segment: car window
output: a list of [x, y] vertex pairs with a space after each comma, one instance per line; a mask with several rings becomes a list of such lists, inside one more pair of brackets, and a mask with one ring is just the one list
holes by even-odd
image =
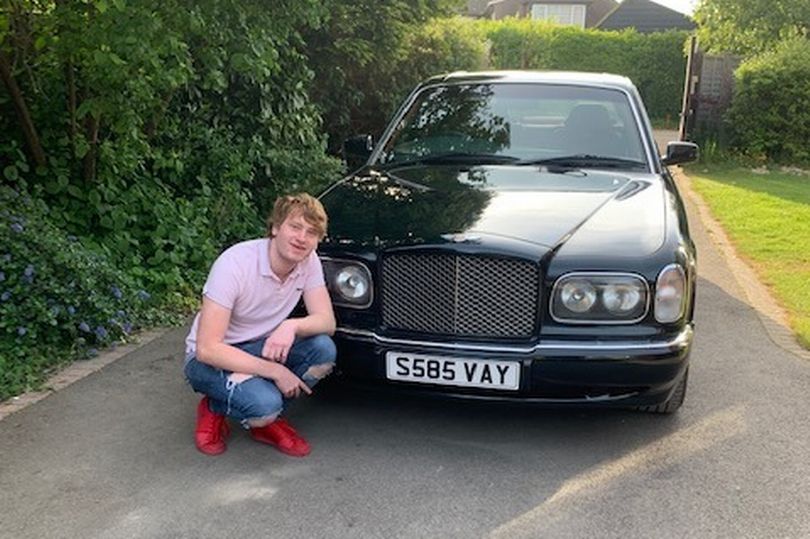
[[646, 162], [639, 130], [627, 96], [619, 90], [563, 85], [503, 83], [445, 85], [426, 88], [415, 99], [385, 143], [378, 161], [385, 164], [454, 153], [507, 156], [522, 160], [543, 159], [574, 155], [590, 155]]

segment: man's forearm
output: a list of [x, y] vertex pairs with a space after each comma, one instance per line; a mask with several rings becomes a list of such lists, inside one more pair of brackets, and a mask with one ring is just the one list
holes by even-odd
[[328, 314], [316, 313], [305, 317], [288, 319], [288, 322], [294, 324], [295, 334], [299, 337], [306, 337], [321, 334], [333, 335], [335, 330], [335, 321], [334, 317]]
[[274, 380], [279, 365], [254, 356], [226, 343], [220, 342], [209, 346], [198, 346], [196, 353], [197, 360], [217, 368], [237, 373], [250, 374]]

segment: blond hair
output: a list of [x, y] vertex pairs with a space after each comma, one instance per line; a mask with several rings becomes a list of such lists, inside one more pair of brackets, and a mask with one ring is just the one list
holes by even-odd
[[267, 220], [267, 237], [273, 237], [273, 226], [280, 226], [290, 215], [300, 213], [308, 223], [317, 228], [321, 240], [326, 234], [328, 221], [326, 212], [320, 201], [316, 198], [306, 193], [298, 193], [298, 194], [279, 196], [276, 200], [271, 214]]

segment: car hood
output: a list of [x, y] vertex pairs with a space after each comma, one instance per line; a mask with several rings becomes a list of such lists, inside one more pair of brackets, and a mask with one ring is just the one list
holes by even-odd
[[321, 197], [330, 218], [328, 243], [384, 247], [446, 243], [480, 243], [517, 242], [540, 253], [563, 247], [572, 252], [611, 248], [632, 252], [636, 256], [654, 251], [662, 244], [664, 236], [664, 206], [663, 182], [656, 175], [619, 173], [594, 170], [558, 172], [535, 166], [496, 165], [466, 168], [417, 166], [387, 171], [365, 169], [332, 186]]

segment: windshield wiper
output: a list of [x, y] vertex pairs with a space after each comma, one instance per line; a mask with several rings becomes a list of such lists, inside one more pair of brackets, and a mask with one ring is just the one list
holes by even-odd
[[568, 168], [602, 168], [631, 169], [646, 169], [646, 163], [636, 160], [613, 157], [584, 154], [579, 154], [575, 155], [563, 156], [550, 158], [521, 160], [515, 163], [517, 165], [547, 165], [555, 167]]
[[496, 154], [488, 154], [459, 152], [441, 153], [440, 154], [428, 155], [417, 158], [400, 161], [395, 161], [382, 164], [381, 168], [385, 170], [416, 165], [455, 164], [485, 165], [490, 164], [506, 164], [519, 162], [520, 159], [516, 157]]

